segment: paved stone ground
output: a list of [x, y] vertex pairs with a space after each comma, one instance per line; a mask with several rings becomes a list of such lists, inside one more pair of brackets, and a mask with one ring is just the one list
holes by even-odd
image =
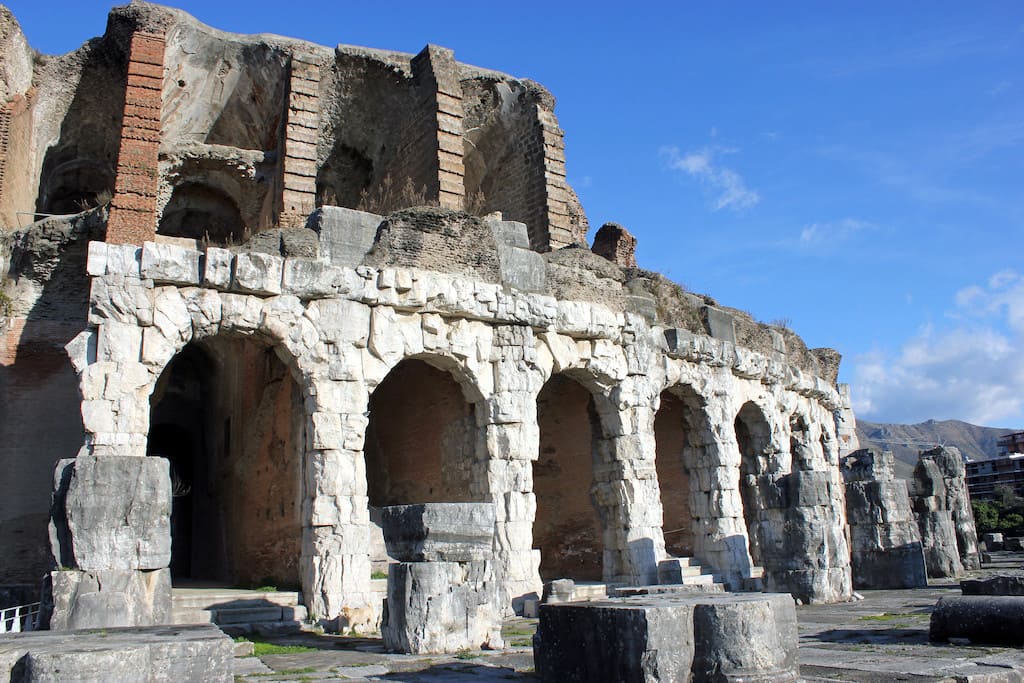
[[[862, 591], [864, 599], [850, 604], [798, 606], [801, 673], [805, 680], [877, 683], [892, 681], [943, 681], [999, 683], [1024, 682], [1024, 649], [964, 644], [931, 644], [927, 636], [931, 610], [942, 595], [960, 595], [959, 582], [939, 581], [924, 589], [893, 591]], [[449, 682], [525, 680], [535, 679], [530, 641], [537, 621], [518, 618], [507, 621], [502, 631], [507, 645], [506, 650], [430, 656], [386, 654], [379, 639], [307, 634], [268, 638], [276, 644], [311, 647], [310, 651], [236, 658], [236, 682], [269, 683], [276, 681], [301, 681], [320, 683], [343, 681]], [[1024, 553], [994, 553], [994, 561], [969, 576], [980, 576], [1002, 569], [1022, 567]]]

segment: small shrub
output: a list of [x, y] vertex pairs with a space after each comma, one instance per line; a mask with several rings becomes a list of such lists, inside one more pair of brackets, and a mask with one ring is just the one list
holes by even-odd
[[424, 185], [417, 189], [412, 179], [408, 177], [400, 188], [396, 185], [392, 176], [388, 174], [376, 185], [371, 188], [364, 188], [360, 193], [360, 198], [356, 209], [380, 215], [385, 215], [397, 210], [417, 206], [437, 206], [438, 202], [434, 200], [428, 200], [426, 186]]
[[373, 571], [371, 574], [371, 579], [388, 579], [388, 573], [383, 571]]

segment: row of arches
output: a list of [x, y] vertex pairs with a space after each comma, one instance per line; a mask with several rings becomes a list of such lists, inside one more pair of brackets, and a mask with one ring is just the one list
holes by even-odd
[[[203, 580], [239, 585], [270, 583], [297, 587], [306, 502], [305, 417], [303, 390], [296, 376], [273, 349], [249, 338], [216, 336], [188, 344], [165, 368], [152, 395], [148, 455], [165, 457], [171, 462], [175, 495], [172, 517], [172, 573], [177, 580]], [[485, 430], [487, 420], [484, 396], [443, 357], [410, 357], [396, 364], [370, 394], [361, 470], [371, 519], [375, 508], [399, 504], [490, 500], [488, 457]], [[551, 375], [535, 397], [538, 439], [530, 486], [536, 505], [532, 523], [533, 547], [540, 551], [540, 579], [606, 580], [613, 572], [606, 560], [609, 539], [622, 527], [621, 511], [607, 492], [610, 457], [607, 398], [572, 370]], [[664, 544], [668, 556], [688, 557], [700, 553], [700, 523], [709, 513], [710, 486], [699, 470], [709, 468], [712, 428], [705, 399], [690, 385], [680, 384], [662, 392], [654, 419], [655, 467], [660, 490]], [[785, 548], [786, 497], [771, 498], [791, 469], [810, 468], [823, 447], [808, 442], [808, 419], [797, 415], [790, 426], [792, 464], [776, 446], [765, 412], [750, 400], [739, 409], [734, 422], [741, 498], [750, 559], [754, 565], [773, 561]]]

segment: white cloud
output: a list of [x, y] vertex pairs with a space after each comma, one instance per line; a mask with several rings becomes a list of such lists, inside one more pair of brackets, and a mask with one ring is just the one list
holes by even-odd
[[940, 329], [927, 325], [904, 344], [897, 357], [891, 358], [879, 351], [854, 358], [853, 393], [855, 411], [866, 419], [888, 422], [918, 422], [928, 419], [962, 419], [976, 424], [1021, 427], [1024, 420], [1024, 277], [1013, 271], [1003, 271], [992, 276], [984, 286], [972, 285], [955, 293], [955, 308], [948, 317], [956, 324]]
[[801, 245], [805, 246], [833, 244], [848, 239], [857, 233], [876, 228], [873, 223], [850, 218], [846, 218], [838, 221], [810, 224], [801, 231], [799, 241]]
[[697, 151], [684, 154], [676, 147], [665, 147], [661, 151], [669, 160], [669, 168], [682, 172], [698, 180], [713, 196], [711, 205], [714, 210], [728, 209], [738, 210], [751, 207], [760, 202], [760, 196], [756, 191], [749, 189], [741, 175], [718, 162], [716, 157], [736, 151], [720, 147], [707, 147]]

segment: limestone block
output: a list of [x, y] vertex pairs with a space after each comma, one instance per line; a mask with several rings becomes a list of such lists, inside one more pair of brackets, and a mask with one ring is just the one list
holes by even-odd
[[387, 616], [381, 629], [385, 646], [390, 650], [408, 653], [452, 653], [470, 649], [499, 649], [504, 646], [501, 636], [501, 611], [496, 607], [497, 587], [489, 562], [400, 562], [389, 565]]
[[97, 358], [97, 349], [98, 335], [96, 329], [82, 331], [70, 340], [65, 346], [65, 350], [76, 372], [80, 374], [84, 372], [89, 365], [96, 362]]
[[319, 235], [321, 253], [326, 260], [335, 265], [354, 268], [360, 264], [371, 249], [379, 226], [383, 219], [378, 215], [347, 208], [331, 206], [322, 206], [311, 214], [306, 225]]
[[170, 621], [171, 599], [170, 569], [165, 568], [153, 571], [140, 571], [121, 569], [112, 569], [88, 571], [67, 570], [51, 572], [53, 610], [50, 620], [50, 630], [61, 630], [166, 624]]
[[106, 274], [107, 262], [107, 246], [106, 242], [98, 241], [90, 241], [88, 247], [86, 269], [87, 274], [91, 277], [98, 277]]
[[291, 294], [305, 300], [332, 296], [337, 293], [338, 288], [335, 282], [341, 273], [338, 268], [327, 263], [311, 259], [301, 258], [290, 258], [285, 260], [283, 273], [282, 290], [285, 294]]
[[140, 277], [141, 259], [141, 247], [129, 244], [106, 244], [106, 275], [112, 275], [125, 276], [137, 279]]
[[138, 362], [141, 356], [142, 342], [142, 328], [132, 324], [128, 324], [109, 320], [98, 328], [97, 359], [101, 361], [124, 362]]
[[109, 320], [130, 324], [146, 325], [152, 323], [152, 290], [139, 282], [121, 277], [96, 277], [91, 280], [90, 293], [89, 324], [98, 326]]
[[153, 315], [153, 323], [168, 340], [180, 339], [187, 342], [192, 337], [191, 316], [181, 292], [177, 287], [168, 286], [157, 289], [154, 294]]
[[0, 663], [0, 679], [52, 683], [83, 683], [97, 681], [124, 683], [140, 681], [209, 681], [213, 683], [230, 683], [233, 679], [234, 643], [213, 624], [188, 626], [135, 628], [108, 628], [68, 632], [39, 631], [26, 634], [0, 636], [0, 662], [10, 662], [12, 667], [17, 664], [17, 675]]
[[56, 541], [52, 554], [64, 564], [85, 570], [130, 569], [152, 570], [167, 567], [170, 559], [170, 530], [171, 488], [168, 462], [162, 457], [83, 456], [59, 463], [57, 479], [60, 484], [54, 495], [54, 514], [52, 538]]
[[626, 682], [708, 680], [794, 681], [798, 675], [796, 617], [792, 599], [788, 595], [708, 593], [704, 594], [650, 595], [586, 602], [541, 605], [540, 621], [534, 641], [534, 658], [537, 671], [543, 681], [619, 681]]
[[281, 294], [284, 260], [279, 256], [255, 252], [243, 252], [235, 256], [233, 284], [233, 290], [245, 293], [268, 295]]
[[222, 315], [222, 299], [218, 292], [208, 289], [197, 289], [186, 290], [184, 300], [187, 309], [191, 317], [193, 331], [196, 337], [214, 336], [218, 331]]
[[404, 562], [440, 561], [445, 562], [466, 562], [491, 559], [495, 523], [495, 511], [493, 503], [429, 503], [425, 504], [380, 507], [381, 521], [389, 556]]
[[791, 473], [788, 478], [789, 486], [789, 501], [791, 505], [804, 507], [815, 506], [827, 506], [831, 505], [833, 497], [830, 486], [830, 472], [803, 471], [799, 470]]
[[221, 248], [210, 247], [205, 250], [203, 261], [203, 271], [202, 284], [207, 287], [223, 290], [229, 289], [231, 285], [232, 268], [234, 256], [230, 250]]
[[221, 324], [223, 329], [244, 332], [251, 332], [256, 330], [261, 322], [263, 311], [262, 301], [258, 298], [252, 296], [236, 294], [226, 294], [221, 294], [222, 314]]
[[189, 285], [196, 285], [200, 283], [202, 253], [198, 251], [173, 244], [144, 242], [141, 257], [141, 277], [150, 279], [157, 283], [165, 283]]
[[940, 598], [932, 613], [928, 638], [933, 641], [947, 641], [952, 638], [967, 638], [974, 644], [989, 644], [1019, 647], [1024, 645], [1024, 597], [1010, 596], [950, 596]]
[[371, 308], [358, 302], [335, 298], [319, 300], [311, 303], [306, 314], [318, 327], [324, 339], [333, 343], [343, 345], [351, 344], [358, 348], [366, 348], [370, 332]]

